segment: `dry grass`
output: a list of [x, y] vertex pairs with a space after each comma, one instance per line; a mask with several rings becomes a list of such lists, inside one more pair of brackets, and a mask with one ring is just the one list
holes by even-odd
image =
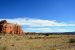
[[[46, 36], [42, 35], [38, 36], [40, 35], [27, 35], [23, 36], [13, 35], [7, 35], [3, 36], [0, 36], [0, 50], [75, 50], [75, 43], [68, 43], [68, 40], [72, 38], [75, 38], [75, 35], [52, 35]], [[39, 37], [39, 38], [38, 39], [38, 37]]]

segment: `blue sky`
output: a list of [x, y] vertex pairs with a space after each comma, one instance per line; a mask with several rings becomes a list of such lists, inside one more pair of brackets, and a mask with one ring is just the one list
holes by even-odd
[[22, 27], [24, 31], [37, 32], [67, 32], [72, 31], [70, 32], [75, 31], [75, 0], [0, 0], [0, 20], [5, 19], [12, 23], [16, 23], [22, 25]]

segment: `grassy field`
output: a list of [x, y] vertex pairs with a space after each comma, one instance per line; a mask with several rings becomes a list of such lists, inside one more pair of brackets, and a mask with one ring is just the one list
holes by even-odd
[[[75, 41], [74, 41], [75, 37], [75, 35], [51, 35], [47, 36], [43, 35], [26, 35], [22, 36], [14, 35], [0, 35], [0, 50], [75, 50], [75, 43], [74, 44]], [[74, 42], [72, 42], [70, 40], [71, 38]]]

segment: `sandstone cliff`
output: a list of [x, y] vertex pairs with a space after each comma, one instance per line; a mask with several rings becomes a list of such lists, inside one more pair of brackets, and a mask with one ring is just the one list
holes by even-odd
[[16, 25], [16, 24], [9, 23], [5, 20], [1, 20], [3, 21], [0, 21], [0, 33], [10, 34], [14, 34], [23, 35], [23, 31], [20, 25]]

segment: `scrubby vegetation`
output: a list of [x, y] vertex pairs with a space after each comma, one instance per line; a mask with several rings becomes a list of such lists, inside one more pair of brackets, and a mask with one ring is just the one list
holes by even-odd
[[74, 38], [70, 38], [72, 39], [69, 39], [69, 43], [75, 43], [75, 39]]
[[10, 35], [9, 34], [5, 35], [0, 35], [0, 50], [75, 50], [75, 35], [47, 35], [49, 36], [43, 35], [37, 35], [39, 34], [32, 35], [34, 34], [30, 35], [32, 34], [27, 34], [23, 36], [14, 35]]

